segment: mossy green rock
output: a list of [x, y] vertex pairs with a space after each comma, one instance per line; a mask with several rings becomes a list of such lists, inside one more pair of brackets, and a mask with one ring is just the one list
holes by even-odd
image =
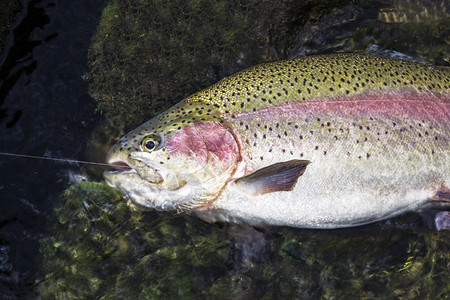
[[98, 109], [105, 114], [106, 118], [124, 133], [173, 105], [189, 95], [237, 71], [264, 61], [322, 53], [363, 51], [370, 45], [375, 43], [384, 48], [427, 59], [433, 63], [444, 64], [450, 55], [447, 40], [449, 20], [441, 10], [446, 1], [433, 1], [423, 0], [419, 2], [390, 0], [383, 2], [365, 1], [356, 3], [349, 0], [324, 0], [299, 1], [291, 0], [271, 1], [239, 0], [235, 1], [217, 0], [160, 1], [112, 0], [105, 9], [89, 52], [89, 70], [90, 93], [99, 103]]
[[[247, 59], [251, 51], [259, 51], [257, 40], [263, 16], [260, 15], [268, 1], [239, 0], [235, 1], [218, 0], [212, 1], [203, 0], [189, 1], [120, 1], [114, 0], [104, 11], [100, 25], [89, 53], [91, 86], [91, 93], [99, 102], [99, 109], [107, 114], [108, 118], [116, 120], [127, 120], [127, 127], [133, 127], [149, 117], [169, 107], [187, 95], [207, 86], [223, 77], [256, 62]], [[258, 60], [265, 59], [259, 55]]]
[[168, 298], [176, 298], [201, 293], [220, 275], [224, 275], [224, 263], [229, 251], [229, 241], [223, 230], [183, 215], [164, 216], [151, 212], [133, 211], [119, 194], [104, 183], [82, 182], [69, 188], [63, 194], [64, 204], [55, 210], [59, 220], [52, 229], [53, 234], [41, 240], [41, 252], [44, 256], [43, 280], [38, 286], [38, 291], [45, 299], [84, 299], [101, 296], [106, 299], [118, 297], [130, 299], [152, 299], [161, 297]]

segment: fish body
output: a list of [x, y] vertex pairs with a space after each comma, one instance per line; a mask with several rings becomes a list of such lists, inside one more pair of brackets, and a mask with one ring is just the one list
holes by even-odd
[[[391, 217], [407, 211], [420, 210], [431, 204], [448, 205], [450, 183], [450, 148], [450, 69], [411, 62], [378, 57], [365, 54], [335, 54], [307, 57], [262, 64], [237, 73], [188, 98], [124, 136], [110, 151], [108, 162], [117, 169], [104, 175], [108, 183], [121, 190], [136, 204], [161, 210], [175, 210], [189, 212], [208, 221], [245, 222], [255, 225], [264, 224], [311, 228], [336, 228], [360, 225]], [[437, 228], [447, 227], [450, 219], [448, 212], [439, 213]]]

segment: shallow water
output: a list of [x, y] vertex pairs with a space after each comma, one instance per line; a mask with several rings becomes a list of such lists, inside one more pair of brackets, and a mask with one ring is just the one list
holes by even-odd
[[[286, 228], [266, 228], [262, 230], [222, 225], [211, 225], [185, 215], [130, 210], [119, 194], [98, 182], [83, 182], [66, 188], [77, 180], [81, 166], [24, 159], [0, 157], [0, 260], [0, 298], [12, 299], [39, 294], [46, 298], [96, 298], [102, 296], [125, 298], [301, 298], [440, 298], [449, 293], [449, 233], [429, 230], [417, 213], [366, 226], [342, 230], [305, 230]], [[88, 72], [87, 52], [106, 1], [26, 1], [26, 7], [13, 25], [14, 33], [0, 59], [0, 151], [78, 159], [85, 158], [88, 139], [102, 119], [94, 113], [97, 103], [88, 95], [88, 83], [81, 78]], [[306, 22], [303, 35], [295, 36], [296, 45], [289, 53], [285, 48], [294, 41], [287, 42], [280, 38], [273, 42], [279, 58], [314, 52], [331, 52], [356, 47], [363, 40], [349, 36], [356, 24], [343, 22], [336, 31], [329, 30], [331, 20], [318, 4], [309, 3], [292, 10], [310, 9], [321, 22]], [[333, 13], [338, 18], [357, 12], [356, 23], [362, 27], [360, 34], [378, 38], [367, 22], [374, 18], [372, 9], [346, 7]], [[392, 26], [385, 33], [388, 37], [378, 37], [392, 45], [396, 39], [402, 44], [398, 50], [406, 50], [408, 45], [400, 36], [403, 29]], [[413, 13], [404, 9], [400, 12], [386, 9], [381, 16], [394, 19], [400, 16], [406, 24]], [[204, 74], [202, 85], [236, 70], [234, 65], [211, 74]], [[422, 57], [435, 62], [449, 53], [450, 49], [439, 49], [439, 53]], [[438, 22], [442, 16], [436, 16], [426, 22]], [[172, 78], [161, 78], [168, 84], [174, 83]], [[415, 8], [422, 13], [425, 6], [419, 4]]]

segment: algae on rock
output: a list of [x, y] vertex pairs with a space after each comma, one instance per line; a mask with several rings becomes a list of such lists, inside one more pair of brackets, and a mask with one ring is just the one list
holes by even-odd
[[[249, 58], [251, 52], [259, 51], [259, 27], [264, 19], [266, 1], [241, 0], [237, 1], [216, 0], [212, 1], [120, 1], [114, 0], [104, 11], [100, 25], [89, 53], [91, 93], [99, 102], [99, 110], [104, 111], [108, 119], [126, 119], [128, 129], [135, 126], [179, 101], [188, 94], [195, 92], [234, 72], [257, 62]], [[265, 59], [260, 56], [256, 60]]]
[[[90, 93], [99, 103], [98, 109], [106, 115], [107, 119], [125, 125], [125, 131], [129, 130], [175, 104], [187, 96], [235, 72], [263, 61], [323, 53], [338, 52], [363, 51], [370, 45], [375, 43], [385, 49], [395, 50], [442, 64], [449, 55], [446, 26], [449, 21], [439, 9], [443, 4], [434, 4], [424, 0], [418, 4], [393, 0], [381, 3], [370, 1], [355, 2], [348, 0], [304, 1], [286, 0], [278, 1], [234, 0], [190, 0], [160, 1], [112, 0], [105, 9], [89, 52], [89, 65]], [[412, 19], [412, 12], [420, 8], [420, 17]], [[400, 16], [393, 22], [390, 15]]]
[[49, 299], [74, 299], [98, 297], [109, 298], [122, 297], [130, 299], [152, 299], [162, 296], [166, 298], [177, 298], [200, 293], [202, 289], [208, 288], [216, 278], [225, 274], [223, 263], [228, 255], [229, 243], [225, 232], [216, 226], [210, 226], [198, 220], [181, 215], [162, 218], [156, 213], [131, 210], [120, 194], [104, 183], [82, 182], [69, 188], [63, 194], [64, 203], [56, 209], [59, 220], [53, 227], [53, 234], [41, 240], [41, 252], [44, 256], [44, 277], [37, 287], [43, 297]]

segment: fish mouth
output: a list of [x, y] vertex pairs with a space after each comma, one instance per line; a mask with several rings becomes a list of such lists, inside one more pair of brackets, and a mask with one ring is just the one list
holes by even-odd
[[108, 176], [112, 176], [119, 175], [123, 176], [132, 174], [133, 176], [138, 175], [142, 179], [151, 184], [161, 184], [164, 180], [163, 176], [162, 176], [160, 171], [151, 164], [146, 161], [142, 159], [134, 159], [130, 158], [128, 162], [121, 159], [114, 159], [109, 161], [108, 163], [111, 169], [111, 170], [105, 172], [104, 174]]
[[133, 170], [133, 169], [129, 164], [124, 161], [120, 160], [115, 161], [109, 162], [109, 167], [112, 169], [108, 172], [132, 172]]

